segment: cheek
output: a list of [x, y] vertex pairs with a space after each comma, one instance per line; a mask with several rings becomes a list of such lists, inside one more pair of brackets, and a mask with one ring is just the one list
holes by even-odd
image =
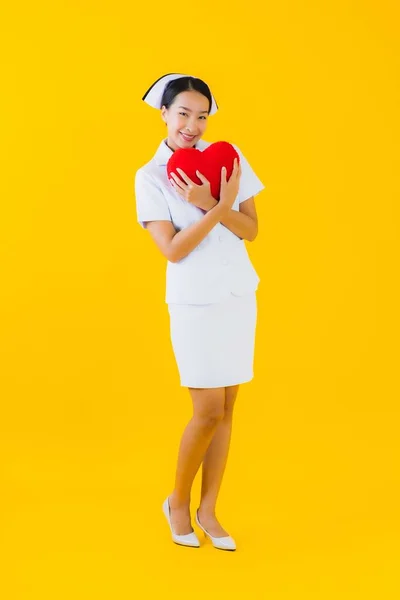
[[184, 121], [181, 119], [176, 119], [174, 123], [174, 126], [176, 130], [180, 130], [184, 128]]

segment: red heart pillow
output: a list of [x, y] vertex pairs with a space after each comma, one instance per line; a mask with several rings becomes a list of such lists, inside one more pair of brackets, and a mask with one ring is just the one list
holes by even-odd
[[176, 168], [181, 168], [191, 180], [198, 185], [202, 185], [202, 181], [196, 176], [196, 169], [210, 181], [211, 194], [217, 200], [219, 200], [221, 180], [221, 170], [224, 165], [227, 169], [226, 178], [227, 182], [232, 174], [234, 159], [236, 157], [240, 163], [240, 156], [235, 149], [230, 143], [224, 141], [220, 141], [211, 144], [202, 151], [195, 148], [180, 148], [173, 152], [167, 164], [167, 168], [168, 178], [171, 179], [171, 171], [185, 183]]

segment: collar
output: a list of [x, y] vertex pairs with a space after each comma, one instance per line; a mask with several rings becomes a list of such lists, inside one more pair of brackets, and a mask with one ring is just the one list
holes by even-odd
[[[173, 151], [168, 147], [166, 143], [166, 139], [163, 139], [160, 144], [154, 156], [154, 160], [158, 166], [165, 166], [173, 153]], [[196, 142], [195, 148], [201, 151], [205, 149], [210, 143], [202, 139]]]

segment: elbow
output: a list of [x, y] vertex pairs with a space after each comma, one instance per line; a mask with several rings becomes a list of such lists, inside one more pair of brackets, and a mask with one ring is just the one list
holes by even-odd
[[258, 234], [258, 226], [257, 223], [251, 232], [248, 238], [248, 241], [252, 241], [251, 242], [255, 240]]
[[177, 250], [172, 242], [172, 238], [164, 245], [163, 249], [163, 253], [166, 258], [169, 262], [174, 263], [178, 262], [179, 258], [177, 254]]
[[180, 261], [181, 259], [176, 250], [169, 247], [165, 254], [166, 257], [168, 261], [172, 263], [176, 263]]
[[176, 248], [171, 244], [167, 250], [166, 254], [169, 262], [173, 263], [177, 263], [184, 259], [187, 255], [189, 253], [182, 248], [179, 248], [181, 249]]
[[166, 255], [167, 260], [171, 263], [177, 263], [178, 261], [178, 260], [175, 254], [171, 252], [167, 252]]

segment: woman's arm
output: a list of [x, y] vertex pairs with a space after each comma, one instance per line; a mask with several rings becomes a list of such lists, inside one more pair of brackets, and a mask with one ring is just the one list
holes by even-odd
[[[239, 237], [248, 241], [254, 241], [258, 233], [258, 220], [254, 198], [253, 196], [239, 204], [239, 211], [231, 209], [220, 222], [231, 231]], [[217, 205], [218, 203], [214, 198], [213, 207]]]
[[[220, 223], [226, 227], [240, 238], [252, 241], [256, 238], [258, 231], [258, 221], [254, 199], [254, 195], [239, 202], [239, 212], [231, 208], [221, 220]], [[195, 184], [179, 167], [177, 170], [184, 181], [180, 180], [175, 173], [171, 173], [171, 183], [178, 193], [187, 201], [203, 210], [208, 211], [215, 207], [220, 203], [211, 195], [210, 188], [210, 183], [200, 172], [196, 172], [202, 183], [202, 185]], [[250, 167], [242, 155], [242, 163], [245, 167], [247, 173], [250, 169]], [[241, 179], [241, 166], [240, 173], [238, 181]]]
[[187, 256], [190, 252], [194, 250], [215, 226], [218, 223], [224, 218], [231, 208], [219, 203], [208, 211], [201, 220], [178, 232], [170, 221], [147, 221], [147, 228], [159, 249], [166, 258], [173, 263], [178, 262]]
[[233, 170], [229, 182], [226, 179], [226, 169], [224, 166], [221, 171], [221, 178], [220, 199], [217, 205], [208, 210], [201, 220], [180, 231], [177, 233], [172, 223], [163, 221], [146, 221], [149, 230], [154, 240], [161, 251], [167, 258], [170, 262], [178, 262], [184, 258], [200, 244], [200, 243], [216, 225], [222, 221], [231, 209], [238, 193], [241, 173], [241, 166], [235, 157]]

